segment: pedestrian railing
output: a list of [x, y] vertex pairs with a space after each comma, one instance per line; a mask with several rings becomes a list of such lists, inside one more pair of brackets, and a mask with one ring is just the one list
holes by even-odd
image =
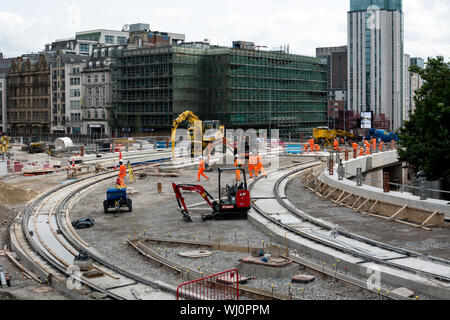
[[177, 300], [239, 300], [239, 275], [237, 269], [233, 269], [227, 271], [206, 277], [188, 282], [181, 285], [177, 288]]

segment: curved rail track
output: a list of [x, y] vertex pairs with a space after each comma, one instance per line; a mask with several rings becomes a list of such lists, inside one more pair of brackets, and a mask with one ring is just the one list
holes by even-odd
[[[108, 180], [116, 177], [117, 172], [107, 172], [102, 174], [67, 183], [42, 195], [27, 206], [20, 216], [22, 222], [14, 224], [14, 236], [19, 248], [32, 262], [38, 274], [47, 276], [44, 282], [58, 281], [59, 287], [65, 290], [64, 286], [78, 282], [82, 285], [71, 287], [66, 292], [78, 293], [79, 297], [85, 296], [92, 292], [99, 292], [111, 299], [133, 299], [133, 289], [151, 291], [164, 299], [173, 298], [173, 289], [158, 282], [154, 282], [122, 269], [110, 263], [106, 259], [87, 243], [80, 238], [71, 225], [69, 217], [69, 210], [77, 198], [97, 185]], [[74, 258], [82, 251], [86, 252], [94, 262], [94, 268], [104, 276], [96, 278], [89, 278], [76, 270], [73, 265]]]
[[[35, 272], [45, 282], [56, 281], [63, 290], [70, 281], [76, 280], [82, 285], [71, 291], [83, 298], [93, 292], [98, 292], [111, 299], [138, 299], [133, 292], [144, 290], [159, 295], [160, 299], [173, 299], [176, 289], [164, 283], [147, 279], [123, 269], [111, 263], [93, 247], [78, 236], [71, 224], [69, 215], [70, 209], [80, 196], [100, 184], [116, 177], [116, 172], [105, 172], [98, 175], [70, 182], [45, 193], [32, 201], [18, 217], [11, 230], [18, 250], [27, 257]], [[289, 178], [304, 171], [320, 164], [320, 162], [314, 161], [309, 163], [299, 164], [269, 173], [263, 184], [258, 182], [260, 178], [253, 180], [250, 187], [255, 191], [259, 189], [260, 196], [254, 197], [253, 209], [261, 216], [288, 232], [292, 233], [325, 248], [330, 248], [357, 258], [363, 262], [371, 262], [425, 277], [433, 281], [442, 281], [442, 286], [447, 286], [450, 281], [449, 269], [450, 261], [425, 255], [385, 244], [350, 233], [344, 230], [339, 230], [339, 234], [331, 236], [332, 226], [310, 216], [293, 206], [285, 197], [283, 188]], [[94, 262], [94, 268], [104, 276], [96, 278], [90, 278], [82, 274], [73, 272], [73, 259], [82, 251], [86, 252]], [[297, 223], [287, 223], [279, 219], [280, 207], [285, 219], [287, 215], [295, 219]]]
[[285, 196], [284, 192], [287, 181], [294, 176], [321, 164], [313, 161], [302, 165], [283, 169], [269, 173], [268, 179], [264, 179], [264, 184], [258, 184], [259, 178], [252, 182], [252, 198], [257, 201], [252, 204], [253, 208], [258, 214], [287, 232], [308, 240], [319, 248], [329, 248], [360, 260], [356, 264], [368, 263], [403, 271], [426, 279], [435, 285], [448, 288], [450, 284], [450, 261], [397, 247], [360, 236], [342, 229], [336, 229], [330, 224], [320, 219], [315, 218], [296, 208]]

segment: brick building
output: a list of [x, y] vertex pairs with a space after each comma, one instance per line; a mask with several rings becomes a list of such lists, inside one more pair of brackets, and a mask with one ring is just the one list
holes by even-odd
[[9, 85], [9, 97], [10, 129], [12, 135], [31, 134], [40, 134], [49, 133], [51, 129], [51, 107], [50, 84], [50, 67], [49, 58], [42, 54], [34, 54], [32, 55], [26, 55], [13, 59], [8, 79]]

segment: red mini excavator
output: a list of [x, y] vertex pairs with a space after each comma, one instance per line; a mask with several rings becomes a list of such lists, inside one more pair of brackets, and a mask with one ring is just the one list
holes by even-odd
[[[212, 209], [212, 214], [202, 214], [203, 221], [212, 219], [217, 220], [231, 218], [247, 218], [247, 214], [251, 207], [251, 201], [250, 192], [248, 189], [245, 171], [243, 168], [219, 168], [218, 171], [219, 177], [218, 181], [219, 187], [219, 200], [217, 201], [200, 185], [195, 185], [183, 184], [177, 185], [173, 182], [173, 188], [181, 211], [183, 215], [183, 219], [187, 222], [192, 222], [190, 215], [183, 196], [182, 191], [193, 191], [199, 193]], [[244, 182], [236, 181], [232, 186], [228, 185], [223, 190], [221, 187], [221, 177], [223, 172], [233, 172], [236, 170], [241, 170]]]

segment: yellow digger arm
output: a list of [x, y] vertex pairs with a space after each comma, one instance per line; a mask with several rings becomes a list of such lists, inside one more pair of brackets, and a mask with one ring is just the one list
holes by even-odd
[[172, 144], [172, 159], [175, 159], [175, 148], [176, 140], [175, 142], [176, 136], [176, 132], [180, 124], [185, 121], [189, 121], [192, 126], [197, 121], [202, 121], [191, 111], [186, 111], [184, 112], [178, 116], [178, 118], [173, 121], [171, 138]]

